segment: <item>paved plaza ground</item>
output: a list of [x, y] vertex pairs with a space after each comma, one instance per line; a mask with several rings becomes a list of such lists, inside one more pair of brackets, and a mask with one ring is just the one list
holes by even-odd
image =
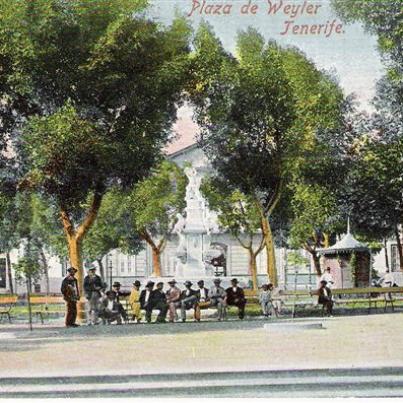
[[[262, 320], [165, 324], [137, 324], [118, 326], [84, 326], [74, 329], [63, 329], [61, 322], [35, 325], [34, 331], [29, 332], [24, 325], [0, 324], [0, 378], [20, 377], [90, 376], [119, 375], [209, 373], [231, 371], [256, 371], [314, 369], [389, 368], [403, 366], [403, 313], [393, 313], [343, 317], [270, 321]], [[308, 323], [323, 323], [323, 329], [288, 328], [290, 322], [302, 325]], [[264, 329], [264, 323], [270, 324]]]

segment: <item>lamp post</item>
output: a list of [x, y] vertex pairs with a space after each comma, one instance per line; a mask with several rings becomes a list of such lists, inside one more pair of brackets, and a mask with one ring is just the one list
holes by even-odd
[[108, 261], [109, 268], [108, 266], [109, 271], [109, 275], [110, 289], [112, 289], [112, 283], [113, 285], [112, 281], [113, 273], [112, 274], [113, 269], [112, 256], [111, 254], [107, 257], [109, 258]]

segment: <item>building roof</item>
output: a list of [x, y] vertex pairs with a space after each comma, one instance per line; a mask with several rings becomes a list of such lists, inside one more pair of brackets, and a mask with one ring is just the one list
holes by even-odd
[[166, 155], [171, 156], [182, 150], [189, 148], [197, 143], [196, 138], [199, 132], [199, 128], [197, 124], [192, 120], [191, 110], [187, 107], [182, 107], [178, 112], [178, 119], [174, 125], [173, 130], [174, 137], [172, 141], [165, 147], [164, 152]]
[[355, 251], [360, 252], [364, 252], [369, 250], [369, 248], [354, 238], [350, 231], [350, 224], [348, 223], [347, 233], [342, 239], [332, 246], [328, 248], [324, 248], [318, 249], [318, 254], [323, 255], [330, 255], [334, 254], [350, 252]]

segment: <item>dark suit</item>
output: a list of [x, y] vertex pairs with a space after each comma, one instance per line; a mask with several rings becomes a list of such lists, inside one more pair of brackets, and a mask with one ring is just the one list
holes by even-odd
[[234, 291], [233, 287], [229, 287], [226, 291], [226, 304], [230, 306], [234, 306], [238, 307], [238, 314], [240, 319], [243, 319], [245, 310], [246, 300], [244, 294], [243, 288], [237, 287]]
[[318, 295], [319, 295], [318, 299], [318, 303], [323, 305], [326, 309], [328, 314], [332, 315], [333, 304], [332, 295], [331, 289], [328, 287], [320, 287], [318, 291]]
[[166, 300], [166, 296], [164, 292], [157, 289], [150, 292], [149, 298], [147, 302], [145, 301], [146, 295], [147, 290], [143, 290], [140, 295], [140, 304], [143, 310], [144, 308], [146, 313], [145, 317], [147, 322], [151, 322], [151, 317], [153, 309], [159, 311], [156, 322], [164, 322], [167, 314], [168, 309], [168, 305]]
[[79, 295], [78, 284], [77, 279], [69, 275], [62, 281], [61, 287], [61, 291], [66, 302], [66, 307], [67, 313], [66, 311], [65, 325], [68, 327], [75, 325], [76, 320], [77, 316], [77, 302], [80, 298]]
[[119, 307], [119, 311], [122, 317], [126, 322], [128, 318], [127, 313], [122, 304], [120, 301], [120, 299], [130, 295], [130, 292], [123, 292], [119, 290], [112, 288], [112, 289], [116, 294], [116, 302], [118, 303]]
[[113, 302], [112, 309], [108, 308], [109, 303], [110, 299], [106, 298], [102, 301], [101, 306], [101, 308], [99, 316], [105, 321], [108, 321], [108, 323], [115, 321], [119, 324], [121, 324], [121, 318], [120, 307], [119, 309], [120, 304], [115, 300], [117, 299], [113, 300]]

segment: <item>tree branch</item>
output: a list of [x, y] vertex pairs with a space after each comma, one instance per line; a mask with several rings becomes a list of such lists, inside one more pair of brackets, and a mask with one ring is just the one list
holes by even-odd
[[88, 231], [94, 222], [97, 216], [102, 200], [103, 196], [103, 192], [96, 191], [94, 194], [90, 209], [89, 209], [85, 218], [83, 222], [77, 230], [76, 235], [76, 239], [79, 243], [82, 239]]

